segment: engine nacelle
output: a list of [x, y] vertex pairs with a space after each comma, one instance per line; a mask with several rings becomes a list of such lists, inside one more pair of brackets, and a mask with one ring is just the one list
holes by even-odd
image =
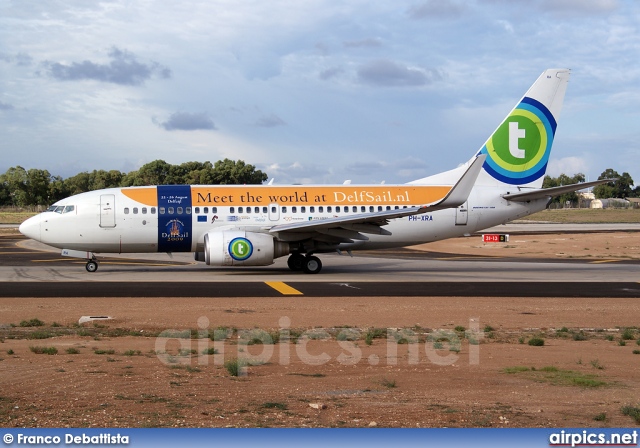
[[212, 231], [205, 234], [204, 239], [204, 260], [207, 265], [220, 266], [264, 266], [273, 264], [274, 259], [289, 254], [289, 244], [277, 241], [274, 237], [268, 234], [248, 232], [237, 230], [229, 231]]

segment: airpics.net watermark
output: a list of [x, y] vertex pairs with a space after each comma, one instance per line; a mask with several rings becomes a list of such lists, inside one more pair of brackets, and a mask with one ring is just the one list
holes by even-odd
[[[223, 327], [212, 327], [210, 321], [205, 315], [197, 320], [197, 330], [164, 330], [155, 340], [155, 352], [159, 360], [166, 365], [186, 364], [198, 366], [213, 365], [224, 365], [226, 359], [235, 358], [244, 360], [248, 366], [269, 363], [288, 365], [297, 362], [312, 366], [318, 366], [334, 361], [346, 366], [364, 362], [371, 366], [387, 366], [402, 363], [415, 365], [425, 361], [442, 366], [453, 365], [460, 361], [463, 344], [468, 348], [465, 354], [469, 365], [478, 365], [480, 360], [480, 341], [484, 335], [477, 318], [470, 318], [468, 328], [430, 330], [418, 327], [361, 329], [353, 328], [315, 328], [304, 330], [293, 328], [291, 318], [284, 316], [279, 319], [277, 329], [268, 331], [256, 328], [246, 330]], [[383, 341], [385, 349], [383, 354], [370, 354], [365, 357], [366, 347], [374, 345], [374, 340]], [[337, 344], [333, 348], [316, 342]], [[380, 342], [375, 342], [378, 347]]]

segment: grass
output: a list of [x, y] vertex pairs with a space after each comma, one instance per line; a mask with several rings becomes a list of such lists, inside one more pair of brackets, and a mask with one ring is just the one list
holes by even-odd
[[540, 338], [532, 338], [528, 341], [528, 345], [533, 346], [544, 346], [544, 339]]
[[276, 402], [266, 402], [260, 407], [267, 409], [272, 409], [287, 410], [288, 406], [284, 403]]
[[102, 355], [106, 354], [107, 355], [111, 355], [115, 354], [115, 350], [111, 349], [107, 350], [101, 349], [94, 349], [94, 353], [98, 355]]
[[66, 351], [67, 354], [80, 354], [80, 352], [77, 348], [73, 348], [67, 348]]
[[44, 322], [36, 318], [33, 319], [20, 321], [19, 326], [21, 327], [35, 327], [44, 326], [45, 324]]
[[530, 379], [538, 382], [542, 382], [560, 386], [572, 386], [586, 388], [595, 388], [608, 386], [608, 383], [599, 379], [596, 375], [583, 373], [570, 370], [561, 370], [554, 366], [547, 366], [539, 369], [520, 366], [504, 368], [502, 373], [513, 374], [519, 374], [524, 375]]
[[381, 385], [387, 388], [396, 388], [397, 386], [396, 381], [394, 380], [390, 380], [386, 378], [383, 378], [380, 382]]
[[58, 349], [55, 347], [32, 346], [31, 346], [29, 347], [30, 351], [36, 354], [42, 354], [55, 355], [58, 353]]
[[621, 339], [626, 340], [631, 340], [635, 339], [635, 330], [631, 328], [625, 328], [622, 334], [621, 335]]
[[640, 210], [636, 209], [548, 209], [523, 218], [528, 221], [542, 221], [560, 223], [636, 223], [640, 222]]
[[640, 407], [629, 406], [625, 406], [621, 408], [622, 415], [629, 416], [633, 418], [637, 424], [640, 424]]
[[593, 360], [591, 360], [590, 363], [592, 367], [599, 370], [603, 370], [604, 368], [604, 366], [600, 364], [599, 360], [597, 359]]
[[242, 369], [246, 367], [248, 364], [247, 360], [234, 358], [225, 362], [224, 366], [230, 375], [236, 377], [242, 373]]
[[202, 354], [207, 355], [213, 355], [218, 354], [218, 349], [211, 347], [208, 348], [203, 350]]

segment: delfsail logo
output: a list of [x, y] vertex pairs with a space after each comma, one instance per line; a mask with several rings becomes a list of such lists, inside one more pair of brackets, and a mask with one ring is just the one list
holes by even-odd
[[515, 185], [524, 184], [537, 180], [544, 175], [546, 168], [556, 128], [556, 121], [548, 109], [541, 103], [531, 98], [525, 97], [485, 144], [480, 153], [488, 156], [484, 164], [484, 169], [495, 178], [503, 182]]
[[177, 219], [172, 220], [168, 221], [165, 227], [165, 232], [161, 233], [161, 237], [167, 241], [182, 241], [190, 236], [185, 230], [185, 226], [183, 222]]
[[229, 253], [233, 259], [239, 261], [243, 261], [249, 258], [252, 254], [253, 250], [253, 246], [251, 242], [245, 238], [239, 237], [233, 239], [229, 244], [229, 248], [228, 246]]

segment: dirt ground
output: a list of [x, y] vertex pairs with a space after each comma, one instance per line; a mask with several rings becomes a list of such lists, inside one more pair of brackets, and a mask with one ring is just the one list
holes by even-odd
[[[628, 299], [413, 297], [353, 298], [258, 297], [218, 299], [115, 299], [0, 299], [0, 425], [6, 427], [259, 427], [442, 427], [633, 426], [639, 423], [622, 413], [622, 407], [640, 408], [640, 301]], [[489, 246], [470, 238], [432, 244], [425, 247], [432, 251], [496, 256], [585, 257], [608, 259], [640, 258], [640, 235], [636, 233], [605, 234], [512, 236], [510, 243]], [[78, 325], [82, 315], [114, 317]], [[249, 365], [240, 368], [238, 377], [227, 362], [239, 359]], [[543, 339], [544, 346], [529, 345], [532, 339]]]

